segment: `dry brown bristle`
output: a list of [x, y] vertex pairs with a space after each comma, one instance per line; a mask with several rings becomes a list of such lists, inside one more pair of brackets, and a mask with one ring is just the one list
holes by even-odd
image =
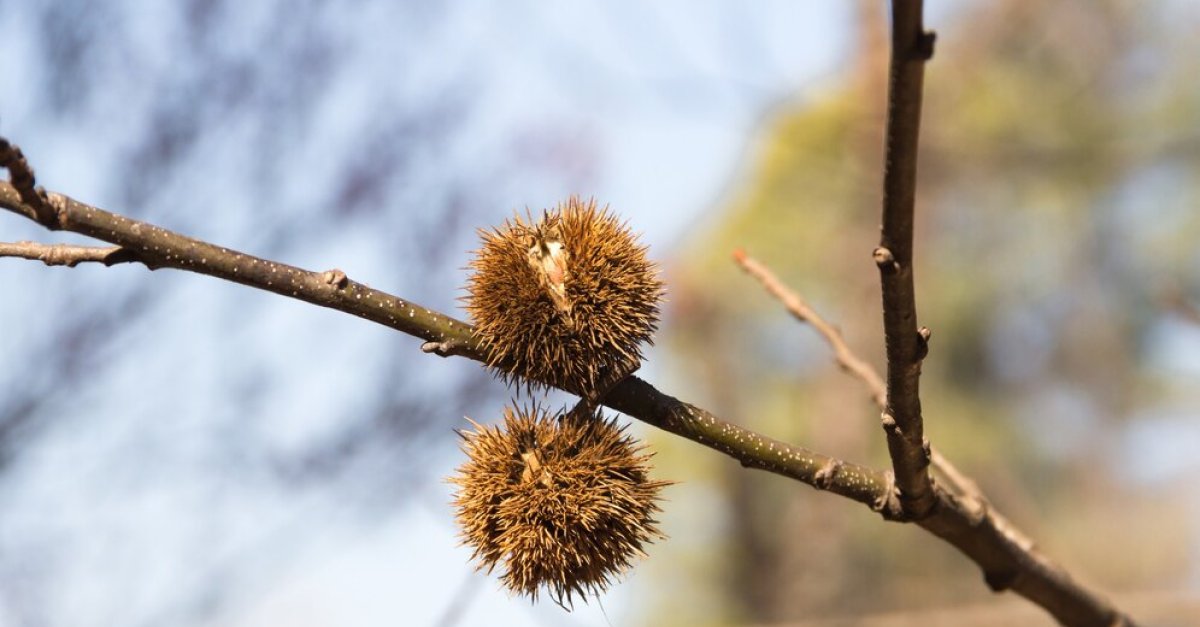
[[475, 430], [460, 432], [468, 458], [450, 481], [458, 486], [454, 503], [464, 543], [470, 545], [481, 568], [502, 567], [501, 582], [511, 591], [535, 598], [543, 587], [558, 604], [571, 603], [573, 595], [595, 594], [607, 589], [612, 577], [626, 570], [634, 557], [643, 555], [642, 546], [660, 536], [655, 516], [659, 491], [668, 483], [649, 480], [649, 457], [629, 434], [599, 414], [553, 416], [535, 404], [522, 409], [505, 408], [503, 427], [473, 425]]
[[467, 311], [487, 350], [489, 366], [510, 384], [521, 380], [527, 386], [549, 385], [583, 393], [596, 391], [607, 374], [632, 372], [642, 360], [641, 343], [651, 341], [659, 319], [659, 303], [665, 291], [654, 266], [628, 227], [606, 209], [573, 197], [536, 219], [515, 217], [498, 228], [481, 232], [482, 245], [469, 265], [473, 272], [468, 283]]

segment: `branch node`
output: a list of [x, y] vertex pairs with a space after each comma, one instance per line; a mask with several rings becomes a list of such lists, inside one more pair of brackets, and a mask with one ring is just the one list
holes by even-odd
[[[989, 519], [990, 509], [988, 501], [968, 495], [962, 497], [969, 517], [969, 523], [974, 527], [978, 527], [986, 522]], [[1026, 551], [1031, 550], [1032, 547], [1023, 547]]]
[[[119, 247], [104, 257], [102, 264], [108, 267], [122, 263], [141, 261], [140, 257], [130, 249]], [[151, 271], [157, 269], [157, 266], [143, 261], [142, 263]]]
[[814, 476], [813, 486], [821, 490], [828, 490], [835, 476], [844, 464], [836, 458], [830, 458], [818, 470]]
[[456, 355], [464, 354], [465, 344], [455, 339], [448, 339], [439, 342], [427, 341], [420, 346], [420, 350], [423, 352], [437, 355], [444, 358]]
[[56, 221], [59, 225], [65, 223], [67, 211], [67, 198], [62, 194], [51, 192], [48, 193], [40, 188], [38, 188], [42, 194], [47, 205], [54, 211]]
[[885, 247], [881, 246], [874, 249], [873, 254], [874, 262], [881, 271], [892, 273], [899, 271], [900, 267], [891, 250]]
[[321, 278], [327, 284], [339, 289], [345, 288], [348, 283], [348, 278], [344, 271], [335, 268], [322, 273]]
[[918, 338], [918, 343], [916, 356], [916, 360], [919, 361], [923, 360], [928, 354], [928, 344], [932, 334], [930, 328], [923, 326], [917, 330]]
[[1017, 577], [1017, 572], [1013, 570], [1004, 570], [1000, 571], [984, 572], [984, 578], [987, 585], [993, 592], [1002, 592], [1011, 588]]
[[881, 416], [881, 422], [885, 431], [894, 436], [902, 436], [902, 431], [895, 418], [890, 412], [885, 411]]
[[933, 58], [936, 40], [936, 33], [932, 31], [923, 31], [919, 36], [916, 43], [916, 53], [921, 61], [927, 61]]
[[871, 505], [872, 510], [883, 514], [885, 518], [896, 518], [898, 514], [902, 511], [898, 501], [899, 493], [895, 483], [895, 474], [891, 471], [886, 471], [883, 473], [886, 481], [884, 491], [875, 498]]

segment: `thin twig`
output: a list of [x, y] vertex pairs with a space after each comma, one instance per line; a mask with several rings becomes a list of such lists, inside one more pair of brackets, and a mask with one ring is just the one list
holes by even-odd
[[832, 350], [837, 364], [844, 370], [854, 375], [865, 383], [875, 404], [881, 409], [886, 408], [886, 388], [882, 379], [871, 365], [858, 357], [848, 346], [839, 330], [821, 317], [798, 293], [784, 285], [769, 268], [739, 249], [734, 252], [734, 259], [746, 272], [759, 281], [768, 292], [782, 303], [791, 314], [798, 320], [809, 324], [819, 333]]
[[[767, 292], [781, 302], [796, 319], [813, 327], [832, 350], [835, 361], [841, 369], [855, 376], [865, 384], [873, 401], [881, 411], [886, 409], [886, 387], [878, 372], [867, 362], [856, 355], [846, 342], [839, 329], [827, 321], [807, 303], [799, 293], [785, 285], [768, 267], [739, 249], [734, 252], [734, 259], [746, 272], [759, 281]], [[945, 477], [958, 493], [966, 498], [986, 504], [985, 497], [975, 482], [956, 468], [935, 450], [932, 454], [932, 463]]]
[[118, 264], [139, 261], [131, 252], [118, 246], [100, 247], [63, 244], [49, 244], [27, 241], [13, 242], [0, 242], [0, 257], [12, 257], [40, 261], [49, 266], [59, 266], [74, 267], [80, 263], [93, 262], [110, 266]]
[[[48, 194], [48, 201], [56, 207], [55, 223], [46, 228], [75, 231], [132, 250], [148, 266], [180, 269], [220, 278], [356, 315], [431, 342], [448, 342], [464, 347], [458, 354], [483, 363], [485, 354], [469, 324], [352, 281], [338, 271], [312, 272], [230, 250], [102, 210], [58, 194]], [[608, 407], [728, 455], [746, 466], [788, 477], [867, 505], [893, 520], [903, 514], [897, 500], [891, 496], [890, 473], [840, 460], [796, 446], [789, 445], [726, 422], [708, 412], [663, 393], [641, 379], [628, 376], [603, 399]], [[1104, 598], [1078, 584], [1065, 571], [1007, 533], [995, 518], [970, 510], [956, 495], [934, 486], [935, 512], [915, 522], [979, 563], [989, 585], [996, 590], [1011, 589], [1037, 603], [1064, 623], [1084, 625], [1133, 624]], [[15, 186], [0, 182], [0, 207], [35, 220], [36, 213], [23, 202]]]
[[[734, 258], [745, 271], [758, 280], [770, 294], [780, 301], [795, 318], [811, 325], [833, 350], [835, 359], [842, 369], [856, 376], [867, 386], [876, 405], [882, 410], [886, 408], [886, 389], [880, 376], [872, 366], [860, 358], [851, 350], [838, 329], [823, 318], [795, 291], [783, 284], [768, 267], [738, 249], [734, 254]], [[1034, 542], [1000, 513], [994, 510], [986, 496], [973, 479], [961, 471], [935, 448], [931, 448], [931, 461], [933, 466], [942, 476], [972, 513], [980, 517], [989, 516], [993, 518], [995, 527], [1010, 536], [1014, 543], [1033, 551]], [[823, 475], [819, 474], [818, 479], [823, 479]]]
[[[933, 452], [924, 434], [919, 388], [920, 369], [928, 350], [929, 329], [917, 326], [913, 264], [913, 239], [917, 160], [925, 63], [933, 56], [935, 35], [923, 27], [923, 0], [891, 0], [892, 21], [886, 122], [881, 240], [873, 255], [880, 272], [887, 365], [887, 405], [882, 418], [904, 515], [971, 556], [973, 551], [960, 535], [963, 514], [979, 528], [988, 528], [1020, 555], [1020, 565], [1011, 570], [974, 555], [984, 572], [985, 580], [994, 591], [1011, 589], [1041, 605], [1063, 623], [1075, 625], [1129, 625], [1133, 621], [1117, 611], [1108, 601], [1091, 593], [1063, 595], [1057, 592], [1067, 588], [1083, 591], [1067, 572], [1036, 551], [1027, 538], [1013, 532], [1012, 525], [1002, 517], [968, 507], [931, 481], [928, 469]], [[1051, 580], [1036, 582], [1026, 577], [1026, 567], [1047, 574]], [[946, 507], [947, 497], [955, 503], [953, 510]]]
[[881, 242], [873, 254], [881, 274], [884, 327], [887, 362], [887, 404], [882, 420], [902, 505], [907, 515], [919, 519], [930, 513], [936, 501], [928, 471], [930, 453], [924, 437], [919, 390], [921, 364], [927, 350], [928, 335], [918, 330], [913, 273], [913, 236], [916, 168], [924, 69], [925, 62], [932, 56], [934, 36], [923, 29], [921, 0], [892, 0], [892, 22], [891, 51], [889, 70]]

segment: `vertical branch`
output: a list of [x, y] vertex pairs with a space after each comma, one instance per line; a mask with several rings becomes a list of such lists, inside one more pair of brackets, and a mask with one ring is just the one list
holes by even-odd
[[921, 364], [927, 350], [928, 330], [917, 328], [913, 268], [914, 199], [924, 66], [933, 53], [934, 34], [925, 32], [922, 21], [923, 2], [919, 0], [892, 0], [892, 30], [888, 90], [881, 242], [873, 254], [881, 275], [884, 325], [887, 361], [887, 405], [882, 418], [902, 508], [907, 516], [918, 520], [928, 514], [936, 500], [928, 474], [930, 454], [923, 433], [919, 388]]

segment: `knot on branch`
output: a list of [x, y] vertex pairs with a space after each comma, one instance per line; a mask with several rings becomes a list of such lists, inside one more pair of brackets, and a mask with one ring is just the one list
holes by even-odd
[[466, 354], [466, 344], [456, 339], [449, 339], [438, 342], [428, 341], [421, 345], [420, 350], [425, 353], [434, 354], [443, 357]]
[[896, 436], [898, 437], [903, 435], [903, 431], [890, 411], [885, 411], [881, 416], [881, 424], [885, 431], [890, 435]]
[[345, 272], [335, 268], [322, 273], [321, 278], [325, 283], [339, 289], [345, 288], [349, 281]]
[[885, 485], [884, 489], [873, 501], [870, 506], [872, 510], [881, 514], [885, 520], [902, 520], [904, 513], [899, 501], [900, 495], [895, 482], [895, 474], [891, 471], [884, 471]]
[[900, 266], [891, 250], [881, 246], [874, 249], [872, 255], [875, 263], [879, 269], [883, 272], [891, 274], [899, 271]]
[[933, 57], [936, 40], [936, 33], [932, 31], [922, 31], [918, 37], [915, 49], [916, 54], [921, 61], [928, 61]]
[[836, 475], [843, 465], [841, 461], [832, 457], [822, 465], [818, 470], [814, 476], [813, 484], [817, 489], [824, 490], [828, 490]]
[[1015, 581], [1018, 575], [1017, 570], [997, 570], [995, 571], [989, 571], [984, 573], [984, 578], [987, 585], [992, 592], [1002, 592], [1011, 588]]
[[[974, 495], [960, 495], [954, 497], [962, 504], [968, 515], [969, 524], [974, 528], [977, 528], [988, 522], [990, 514], [989, 502]], [[1027, 547], [1022, 547], [1026, 550], [1031, 550], [1032, 546]]]
[[917, 361], [923, 360], [928, 354], [928, 343], [931, 338], [932, 333], [928, 327], [922, 326], [917, 330], [918, 340], [917, 352], [916, 357]]

